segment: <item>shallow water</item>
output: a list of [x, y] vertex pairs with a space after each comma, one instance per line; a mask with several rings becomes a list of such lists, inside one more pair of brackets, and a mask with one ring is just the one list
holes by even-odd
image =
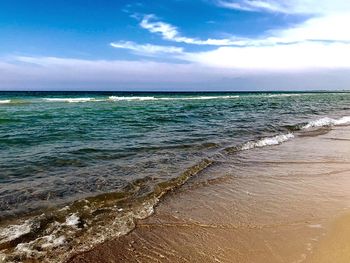
[[[294, 133], [350, 123], [350, 93], [166, 93], [49, 93], [45, 92], [25, 93], [5, 93], [0, 93], [0, 216], [2, 228], [0, 232], [0, 248], [12, 250], [23, 244], [27, 244], [35, 240], [35, 246], [48, 247], [55, 246], [64, 239], [67, 231], [78, 233], [88, 231], [99, 237], [94, 241], [98, 242], [110, 236], [122, 235], [133, 229], [133, 219], [145, 217], [152, 213], [153, 207], [164, 193], [181, 184], [225, 155], [238, 151], [279, 144], [294, 138]], [[110, 228], [109, 222], [118, 222]], [[9, 228], [8, 223], [15, 226]], [[23, 237], [27, 233], [35, 233]], [[102, 226], [97, 229], [92, 226]]]
[[[300, 136], [297, 132], [295, 139], [274, 147], [266, 147], [237, 153], [223, 157], [196, 176], [189, 179], [186, 184], [166, 196], [157, 207], [154, 215], [139, 221], [135, 230], [128, 235], [108, 241], [81, 255], [74, 256], [68, 263], [109, 262], [181, 262], [264, 263], [349, 262], [350, 248], [349, 242], [350, 180], [350, 127], [336, 127], [327, 133], [319, 136]], [[345, 212], [347, 216], [342, 221], [342, 226], [338, 226], [329, 237], [330, 227]]]

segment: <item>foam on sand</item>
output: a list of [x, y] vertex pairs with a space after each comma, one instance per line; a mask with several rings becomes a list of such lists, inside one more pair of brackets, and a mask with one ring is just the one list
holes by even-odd
[[79, 223], [80, 222], [80, 218], [78, 217], [76, 213], [71, 214], [68, 218], [67, 216], [66, 220], [65, 225], [70, 226], [76, 227]]
[[16, 239], [22, 236], [31, 232], [32, 228], [32, 224], [30, 220], [26, 220], [21, 224], [13, 225], [3, 228], [0, 229], [0, 244], [8, 242]]

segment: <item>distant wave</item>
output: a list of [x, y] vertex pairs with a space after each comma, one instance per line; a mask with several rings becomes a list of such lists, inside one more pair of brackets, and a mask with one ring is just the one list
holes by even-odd
[[71, 103], [78, 102], [84, 102], [97, 101], [93, 98], [44, 98], [45, 101], [54, 102], [67, 102]]
[[152, 100], [156, 100], [159, 99], [154, 97], [148, 96], [140, 96], [142, 97], [136, 96], [128, 96], [130, 97], [122, 96], [111, 96], [110, 95], [109, 100], [116, 101], [141, 101]]
[[306, 129], [331, 126], [345, 125], [350, 124], [350, 116], [346, 116], [339, 119], [334, 119], [327, 117], [322, 118], [317, 120], [311, 121], [302, 127], [302, 129]]
[[283, 134], [272, 137], [269, 137], [261, 139], [257, 141], [251, 141], [244, 144], [243, 145], [241, 148], [241, 150], [247, 150], [255, 148], [259, 148], [267, 146], [277, 145], [287, 141], [295, 137], [294, 136], [292, 133], [287, 133], [289, 134]]
[[135, 96], [128, 97], [120, 96], [111, 96], [110, 95], [109, 100], [116, 101], [138, 101], [157, 100], [201, 100], [220, 99], [226, 99], [239, 98], [238, 94], [233, 96], [204, 96], [180, 97], [159, 97], [145, 96], [141, 97]]
[[[290, 97], [301, 96], [301, 94], [271, 94], [269, 95], [266, 96], [272, 98], [275, 97]], [[311, 94], [306, 94], [309, 95]]]
[[11, 103], [11, 100], [0, 100], [0, 104], [6, 104]]
[[234, 95], [232, 96], [206, 96], [192, 97], [176, 98], [171, 98], [169, 99], [185, 100], [202, 100], [219, 99], [226, 99], [239, 98], [239, 96], [238, 95]]
[[118, 101], [159, 101], [180, 100], [202, 100], [221, 99], [225, 99], [240, 98], [238, 97], [240, 96], [237, 95], [233, 96], [206, 96], [178, 97], [165, 97], [143, 96], [111, 96], [107, 99], [85, 98], [44, 98], [42, 99], [48, 102], [66, 102], [70, 103], [85, 102]]

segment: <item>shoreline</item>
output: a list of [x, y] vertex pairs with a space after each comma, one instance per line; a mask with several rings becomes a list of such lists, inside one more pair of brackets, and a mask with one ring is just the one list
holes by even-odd
[[350, 160], [347, 154], [350, 153], [350, 127], [335, 127], [328, 133], [316, 136], [302, 136], [277, 146], [242, 152], [212, 167], [192, 178], [184, 185], [164, 197], [155, 209], [155, 213], [146, 219], [137, 221], [135, 229], [125, 236], [96, 245], [92, 250], [75, 255], [66, 262], [72, 263], [85, 262], [147, 262], [247, 262], [314, 262], [312, 258], [318, 253], [319, 246], [326, 242], [332, 227], [341, 215], [349, 213], [350, 199]]
[[[349, 117], [333, 119], [327, 117], [294, 126], [299, 130], [245, 142], [238, 146], [222, 148], [210, 157], [186, 169], [181, 175], [167, 182], [158, 184], [148, 199], [144, 197], [134, 204], [125, 201], [128, 196], [117, 193], [109, 193], [76, 201], [54, 213], [45, 214], [2, 229], [0, 237], [4, 237], [0, 255], [0, 259], [11, 262], [41, 262], [67, 262], [88, 256], [92, 250], [102, 255], [109, 250], [103, 248], [106, 243], [122, 248], [118, 253], [112, 248], [114, 256], [107, 261], [116, 262], [116, 258], [123, 257], [126, 250], [124, 243], [133, 244], [136, 240], [125, 241], [135, 233], [142, 232], [139, 236], [149, 239], [147, 235], [155, 229], [173, 229], [167, 236], [175, 236], [182, 231], [188, 235], [194, 228], [204, 232], [198, 235], [208, 235], [203, 229], [211, 229], [212, 240], [229, 239], [228, 243], [241, 242], [239, 238], [225, 236], [225, 231], [243, 232], [249, 230], [249, 236], [254, 229], [272, 229], [277, 226], [287, 225], [291, 222], [283, 222], [290, 217], [295, 221], [291, 224], [297, 226], [306, 221], [310, 223], [303, 231], [320, 233], [329, 222], [320, 223], [313, 217], [306, 214], [317, 206], [319, 201], [326, 201], [328, 196], [339, 192], [338, 185], [347, 185], [346, 173], [350, 171], [350, 152], [344, 144], [349, 146], [350, 138], [350, 126], [344, 126]], [[332, 206], [322, 207], [324, 210], [334, 214], [341, 201], [349, 200], [350, 198], [337, 198]], [[329, 175], [339, 175], [333, 186], [337, 189], [324, 189]], [[129, 190], [142, 191], [145, 180], [135, 182]], [[310, 244], [321, 237], [317, 236], [307, 243], [307, 250], [311, 252]], [[238, 255], [231, 255], [221, 262], [230, 262]], [[318, 211], [314, 214], [324, 221], [324, 215]], [[126, 261], [134, 259], [133, 254], [127, 254]], [[200, 245], [203, 249], [202, 253], [207, 249], [205, 243]], [[233, 247], [222, 248], [218, 245], [220, 250], [229, 250]], [[312, 203], [302, 201], [308, 199], [310, 194]], [[261, 209], [266, 203], [270, 208]], [[157, 240], [156, 246], [165, 240]], [[293, 208], [283, 207], [292, 204]], [[189, 211], [186, 206], [193, 207]], [[91, 219], [96, 219], [93, 225]], [[251, 240], [257, 239], [251, 235]], [[136, 246], [132, 251], [138, 251]], [[257, 249], [263, 251], [266, 247]], [[165, 234], [161, 231], [158, 236]], [[322, 195], [316, 191], [323, 191]], [[243, 255], [247, 252], [238, 252]], [[97, 259], [103, 262], [104, 258]]]

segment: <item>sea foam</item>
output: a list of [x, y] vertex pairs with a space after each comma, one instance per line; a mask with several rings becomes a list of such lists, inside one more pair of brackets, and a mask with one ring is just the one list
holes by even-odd
[[261, 139], [257, 141], [251, 141], [246, 143], [242, 146], [241, 150], [246, 150], [268, 146], [277, 145], [287, 141], [295, 137], [294, 136], [292, 133], [291, 133], [287, 133], [289, 134], [283, 134], [272, 137], [269, 137]]
[[23, 235], [30, 233], [32, 228], [32, 222], [29, 220], [27, 220], [22, 223], [23, 224], [11, 225], [5, 228], [1, 228], [0, 231], [0, 244], [14, 240], [22, 236]]
[[76, 227], [79, 223], [80, 222], [80, 218], [78, 217], [76, 213], [71, 214], [68, 218], [67, 216], [66, 220], [65, 225], [70, 226]]
[[0, 104], [6, 104], [11, 103], [11, 100], [0, 100]]
[[350, 116], [346, 116], [339, 119], [334, 119], [327, 117], [312, 121], [303, 126], [302, 129], [306, 129], [331, 126], [345, 125], [350, 124]]

